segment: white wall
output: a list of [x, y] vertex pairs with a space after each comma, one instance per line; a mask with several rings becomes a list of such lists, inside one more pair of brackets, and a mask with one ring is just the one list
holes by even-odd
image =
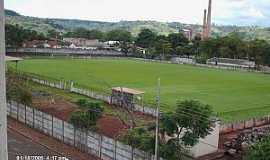
[[219, 139], [219, 132], [220, 124], [218, 123], [216, 123], [216, 125], [213, 131], [210, 135], [203, 139], [200, 139], [200, 143], [195, 146], [191, 149], [191, 152], [195, 158], [198, 157], [206, 155], [218, 151]]

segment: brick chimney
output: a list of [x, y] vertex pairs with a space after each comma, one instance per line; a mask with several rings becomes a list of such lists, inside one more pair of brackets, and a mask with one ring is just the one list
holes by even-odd
[[206, 39], [207, 25], [207, 17], [206, 19], [207, 14], [207, 10], [205, 9], [204, 11], [203, 24], [202, 38], [202, 40], [205, 40]]
[[209, 0], [208, 12], [207, 21], [207, 27], [206, 36], [208, 39], [211, 35], [211, 30], [212, 18], [211, 20], [212, 16], [212, 0]]

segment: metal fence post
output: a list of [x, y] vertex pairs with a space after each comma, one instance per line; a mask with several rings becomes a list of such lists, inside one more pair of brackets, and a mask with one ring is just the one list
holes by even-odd
[[35, 110], [36, 109], [32, 108], [33, 112], [32, 111], [33, 115], [33, 128], [35, 128]]
[[88, 153], [88, 147], [87, 143], [88, 139], [87, 141], [88, 137], [88, 130], [86, 130], [85, 135], [84, 139], [85, 137], [85, 152]]
[[27, 120], [26, 115], [27, 117], [27, 112], [26, 105], [24, 105], [25, 115], [25, 124], [27, 124]]
[[16, 101], [17, 113], [17, 120], [19, 120], [19, 105]]
[[41, 119], [42, 117], [42, 131], [44, 134], [44, 119], [43, 112], [41, 112], [42, 114]]
[[54, 137], [54, 133], [53, 129], [54, 131], [54, 126], [53, 115], [51, 115], [52, 119], [51, 118], [52, 122], [51, 125], [52, 123], [52, 131], [51, 134], [52, 132], [52, 137]]
[[116, 160], [117, 156], [117, 142], [118, 141], [114, 140], [114, 160]]
[[76, 129], [74, 125], [74, 148], [76, 145]]
[[134, 158], [134, 148], [132, 147], [131, 160], [135, 159]]
[[64, 126], [65, 128], [64, 121], [62, 119], [62, 128], [63, 138], [62, 136], [63, 140], [64, 143], [65, 137], [64, 134], [65, 136], [65, 131]]
[[103, 136], [99, 135], [100, 136], [99, 143], [99, 158], [103, 157], [102, 156], [102, 137]]

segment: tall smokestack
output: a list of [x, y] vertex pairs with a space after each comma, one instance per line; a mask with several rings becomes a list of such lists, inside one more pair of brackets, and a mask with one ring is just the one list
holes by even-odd
[[206, 35], [207, 33], [207, 37], [208, 39], [211, 35], [211, 27], [212, 21], [211, 23], [212, 9], [212, 0], [209, 0], [208, 12], [207, 21], [207, 31]]
[[207, 14], [207, 10], [205, 8], [204, 12], [203, 25], [202, 38], [202, 40], [206, 39], [207, 27], [207, 17], [206, 19]]

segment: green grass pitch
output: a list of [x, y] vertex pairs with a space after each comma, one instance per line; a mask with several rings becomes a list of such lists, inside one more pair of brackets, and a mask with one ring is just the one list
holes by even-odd
[[223, 120], [227, 122], [245, 119], [253, 117], [266, 115], [270, 114], [270, 75], [255, 73], [219, 70], [215, 69], [203, 68], [186, 65], [181, 65], [154, 63], [130, 60], [116, 60], [110, 59], [90, 60], [76, 59], [78, 60], [66, 59], [29, 59], [19, 63], [19, 70], [25, 71], [59, 79], [72, 80], [87, 87], [96, 89], [105, 88], [109, 91], [109, 87], [123, 86], [138, 89], [146, 92], [144, 99], [145, 103], [153, 103], [155, 99], [157, 79], [161, 77], [161, 95], [162, 109], [164, 112], [173, 111], [175, 105], [178, 100], [191, 99], [195, 99], [207, 104], [210, 104]]

